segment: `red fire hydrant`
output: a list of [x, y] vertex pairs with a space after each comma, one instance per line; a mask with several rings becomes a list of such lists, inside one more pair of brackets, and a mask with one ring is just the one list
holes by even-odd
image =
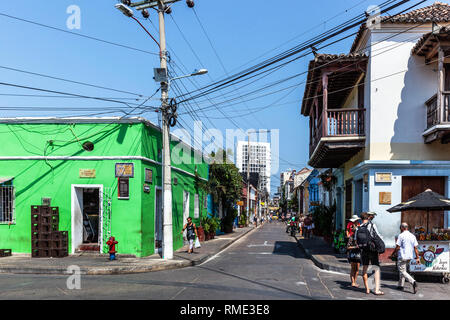
[[118, 243], [112, 235], [107, 242], [106, 244], [109, 246], [110, 261], [115, 260], [116, 260], [116, 254], [115, 245], [118, 244]]

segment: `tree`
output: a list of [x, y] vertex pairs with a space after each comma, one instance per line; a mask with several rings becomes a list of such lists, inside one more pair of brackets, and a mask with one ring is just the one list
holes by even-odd
[[[228, 158], [227, 152], [223, 150], [219, 150], [217, 154], [222, 156], [222, 161], [218, 161], [214, 160], [210, 165], [209, 170], [209, 178], [207, 182], [197, 179], [197, 183], [200, 188], [212, 195], [214, 204], [218, 205], [222, 204], [224, 215], [223, 223], [228, 226], [233, 223], [233, 221], [237, 213], [234, 207], [235, 203], [242, 197], [243, 181], [238, 169]], [[210, 156], [215, 159], [216, 154], [213, 152]]]

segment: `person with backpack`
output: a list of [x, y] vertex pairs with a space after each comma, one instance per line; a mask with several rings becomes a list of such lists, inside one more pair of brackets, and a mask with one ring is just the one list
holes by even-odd
[[366, 294], [370, 294], [370, 289], [368, 285], [368, 277], [367, 272], [370, 264], [375, 266], [375, 273], [374, 277], [375, 281], [375, 295], [385, 295], [380, 289], [380, 278], [379, 257], [379, 253], [384, 252], [384, 243], [376, 227], [372, 222], [376, 214], [373, 212], [363, 212], [361, 215], [362, 223], [359, 228], [355, 231], [355, 240], [358, 247], [361, 251], [361, 260], [363, 267], [363, 278]]

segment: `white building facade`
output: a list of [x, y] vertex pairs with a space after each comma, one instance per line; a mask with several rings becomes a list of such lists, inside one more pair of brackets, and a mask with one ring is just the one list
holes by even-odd
[[[236, 166], [240, 172], [248, 172], [249, 167], [250, 173], [254, 172], [259, 173], [261, 182], [261, 186], [260, 186], [262, 190], [266, 189], [270, 195], [271, 167], [271, 148], [270, 143], [262, 142], [254, 142], [250, 141], [250, 144], [246, 141], [237, 141], [236, 160]], [[248, 151], [250, 145], [250, 154]], [[247, 165], [250, 161], [250, 166]]]
[[[388, 248], [392, 248], [401, 222], [406, 221], [412, 226], [426, 226], [426, 213], [388, 213], [387, 209], [429, 188], [450, 198], [450, 55], [450, 5], [437, 2], [432, 5], [391, 18], [383, 18], [380, 24], [372, 28], [361, 27], [349, 54], [339, 55], [318, 54], [310, 64], [308, 81], [302, 106], [302, 114], [310, 117], [310, 165], [316, 168], [330, 168], [335, 179], [332, 200], [337, 206], [336, 218], [340, 220], [336, 225], [344, 227], [350, 215], [372, 210], [377, 213], [375, 221]], [[430, 227], [449, 228], [449, 212], [431, 214]]]

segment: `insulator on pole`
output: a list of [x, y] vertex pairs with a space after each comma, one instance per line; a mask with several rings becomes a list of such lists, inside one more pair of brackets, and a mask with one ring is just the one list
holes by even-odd
[[193, 0], [186, 0], [186, 3], [189, 8], [193, 8], [194, 6], [195, 5]]
[[141, 12], [143, 17], [146, 19], [148, 19], [150, 15], [147, 9], [143, 9]]

